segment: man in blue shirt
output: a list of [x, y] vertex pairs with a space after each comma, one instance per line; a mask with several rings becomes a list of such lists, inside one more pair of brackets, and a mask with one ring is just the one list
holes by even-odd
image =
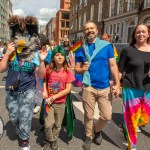
[[[85, 150], [90, 150], [91, 146], [92, 140], [98, 145], [100, 145], [102, 141], [101, 131], [108, 121], [111, 120], [112, 112], [112, 97], [109, 80], [110, 74], [110, 69], [114, 77], [115, 83], [116, 84], [112, 86], [112, 91], [116, 97], [117, 96], [118, 96], [120, 92], [120, 87], [119, 74], [116, 62], [114, 57], [114, 53], [112, 45], [108, 42], [101, 40], [100, 39], [96, 37], [98, 33], [98, 31], [97, 27], [95, 23], [91, 21], [89, 21], [84, 24], [85, 43], [84, 41], [83, 46], [84, 52], [82, 56], [77, 54], [76, 55], [76, 60], [75, 71], [78, 73], [83, 74], [83, 82], [82, 80], [83, 87], [83, 91], [82, 95], [84, 112], [84, 118], [85, 130], [86, 138], [82, 148]], [[94, 111], [96, 102], [97, 102], [100, 113], [99, 112], [100, 116], [99, 118], [95, 124], [93, 124]]]

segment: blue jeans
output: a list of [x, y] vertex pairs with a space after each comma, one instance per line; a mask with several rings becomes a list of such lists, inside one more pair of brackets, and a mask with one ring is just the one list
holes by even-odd
[[34, 106], [35, 94], [35, 88], [31, 89], [29, 89], [25, 91], [6, 91], [6, 107], [9, 113], [9, 117], [11, 121], [16, 127], [16, 129], [18, 133], [20, 139], [24, 140], [28, 140], [31, 128], [32, 119]]

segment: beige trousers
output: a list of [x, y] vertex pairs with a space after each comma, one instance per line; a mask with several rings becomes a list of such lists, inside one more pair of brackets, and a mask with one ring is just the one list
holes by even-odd
[[[83, 101], [84, 115], [84, 119], [85, 131], [86, 137], [90, 138], [92, 139], [94, 135], [94, 131], [97, 132], [101, 131], [102, 129], [109, 120], [111, 120], [112, 114], [112, 95], [110, 89], [110, 87], [104, 89], [98, 90], [92, 87], [83, 87], [82, 96]], [[95, 106], [96, 102], [97, 102], [99, 111], [99, 118], [95, 124], [94, 126], [93, 121]]]
[[49, 114], [45, 117], [44, 121], [45, 119], [45, 130], [46, 140], [51, 141], [49, 142], [53, 141], [56, 141], [58, 139], [59, 133], [61, 129], [62, 122], [64, 117], [65, 109], [65, 104], [53, 104], [50, 108], [50, 112], [47, 113]]

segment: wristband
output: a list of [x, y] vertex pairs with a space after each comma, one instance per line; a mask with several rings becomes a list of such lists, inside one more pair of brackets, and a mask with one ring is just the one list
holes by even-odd
[[54, 100], [53, 96], [52, 96], [50, 101], [53, 102]]

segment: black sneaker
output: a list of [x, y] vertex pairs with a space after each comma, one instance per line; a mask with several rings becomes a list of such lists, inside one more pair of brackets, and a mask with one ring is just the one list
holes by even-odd
[[86, 139], [82, 146], [83, 148], [83, 150], [90, 150], [91, 148], [92, 139], [88, 138], [86, 138]]
[[101, 132], [95, 132], [95, 135], [93, 139], [93, 142], [98, 145], [101, 145], [102, 141], [102, 137]]
[[43, 146], [42, 150], [51, 150], [51, 143], [47, 141], [46, 141], [44, 146]]
[[52, 144], [52, 150], [59, 150], [58, 145], [58, 141], [56, 140], [57, 141], [53, 141]]

